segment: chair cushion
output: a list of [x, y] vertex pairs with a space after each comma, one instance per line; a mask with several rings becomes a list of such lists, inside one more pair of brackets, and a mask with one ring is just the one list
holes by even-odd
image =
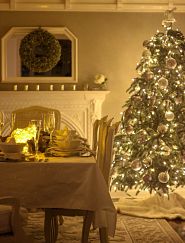
[[12, 231], [11, 226], [11, 220], [12, 206], [4, 205], [0, 205], [0, 234], [7, 233], [8, 233]]
[[[4, 205], [0, 205], [0, 234], [8, 233], [12, 231], [11, 222], [11, 216], [12, 210], [12, 206]], [[24, 225], [27, 223], [27, 211], [26, 209], [21, 207], [20, 210], [20, 216], [21, 224]]]

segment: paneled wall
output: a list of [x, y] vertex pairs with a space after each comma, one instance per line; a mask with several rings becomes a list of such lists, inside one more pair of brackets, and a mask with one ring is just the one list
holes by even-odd
[[[131, 83], [131, 79], [137, 75], [135, 71], [136, 65], [140, 59], [143, 49], [142, 45], [143, 41], [149, 38], [156, 33], [157, 29], [161, 29], [161, 22], [163, 18], [163, 13], [119, 13], [67, 12], [0, 12], [0, 36], [4, 35], [11, 26], [65, 26], [71, 30], [78, 38], [78, 62], [79, 84], [86, 82], [92, 82], [94, 75], [98, 73], [102, 73], [106, 75], [108, 79], [108, 88], [111, 92], [107, 96], [103, 106], [103, 114], [108, 114], [115, 117], [116, 120], [121, 119], [119, 114], [122, 109], [122, 106], [128, 97], [126, 91]], [[185, 35], [185, 13], [178, 13], [175, 15], [178, 27]], [[0, 90], [12, 90], [12, 84], [0, 84]], [[48, 90], [48, 84], [42, 84], [42, 89]], [[12, 97], [7, 97], [7, 103], [10, 98]], [[30, 88], [34, 89], [34, 85]]]

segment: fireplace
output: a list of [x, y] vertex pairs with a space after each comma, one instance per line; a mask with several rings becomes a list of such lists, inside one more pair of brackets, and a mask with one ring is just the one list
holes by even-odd
[[92, 141], [92, 127], [93, 123], [97, 118], [101, 118], [102, 112], [102, 105], [105, 98], [109, 91], [0, 91], [0, 110], [4, 112], [5, 116], [5, 125], [4, 129], [3, 134], [6, 135], [10, 132], [11, 116], [11, 112], [17, 109], [33, 106], [41, 106], [45, 107], [52, 108], [59, 110], [61, 115], [61, 127], [64, 125], [68, 126], [70, 129], [74, 129], [83, 137], [88, 139], [90, 145]]

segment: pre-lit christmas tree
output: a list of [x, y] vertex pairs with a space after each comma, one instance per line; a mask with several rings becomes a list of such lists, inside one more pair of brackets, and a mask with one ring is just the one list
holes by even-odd
[[138, 73], [137, 77], [133, 79], [133, 82], [128, 90], [130, 96], [123, 108], [120, 131], [115, 138], [115, 151], [116, 155], [113, 164], [113, 169], [114, 173], [113, 178], [112, 185], [117, 188], [126, 191], [129, 189], [136, 189], [138, 194], [142, 190], [148, 190], [150, 193], [157, 192], [164, 194], [168, 194], [176, 188], [185, 185], [185, 40], [183, 34], [178, 30], [173, 28], [175, 20], [172, 15], [173, 10], [168, 10], [162, 23], [163, 27], [163, 31], [159, 31], [149, 40], [145, 40], [143, 44], [144, 50], [140, 61], [136, 69]]

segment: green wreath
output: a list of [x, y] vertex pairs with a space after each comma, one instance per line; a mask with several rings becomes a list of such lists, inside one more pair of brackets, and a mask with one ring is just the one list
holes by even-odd
[[39, 28], [35, 30], [26, 35], [21, 41], [19, 52], [22, 63], [24, 65], [31, 71], [36, 72], [46, 72], [50, 70], [57, 64], [60, 59], [61, 55], [61, 47], [59, 42], [52, 34], [47, 31], [40, 28]]

